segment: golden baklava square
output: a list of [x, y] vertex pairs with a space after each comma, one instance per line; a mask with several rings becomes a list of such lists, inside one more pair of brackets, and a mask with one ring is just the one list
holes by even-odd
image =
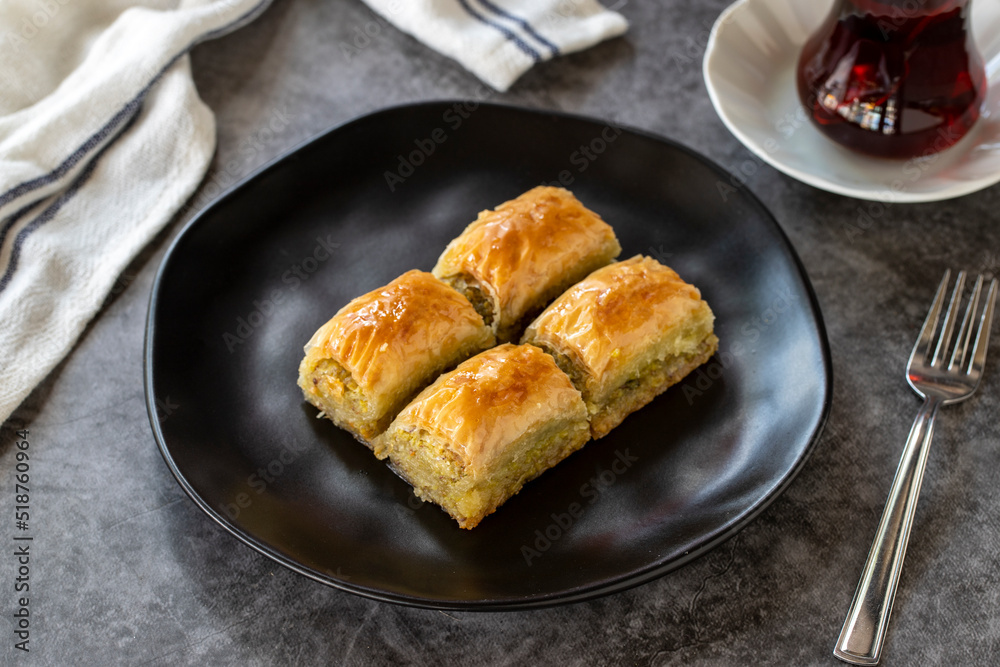
[[316, 331], [305, 347], [305, 355], [300, 365], [298, 381], [306, 399], [339, 426], [370, 446], [371, 440], [383, 431], [413, 396], [445, 370], [495, 343], [492, 331], [464, 297], [427, 272], [411, 270], [383, 287], [352, 300]]
[[585, 207], [571, 192], [562, 188], [539, 186], [490, 210], [483, 211], [444, 251], [433, 270], [435, 275], [465, 295], [492, 328], [499, 342], [516, 341], [527, 323], [553, 299], [571, 285], [618, 256], [621, 249], [613, 230], [599, 215]]
[[471, 529], [534, 478], [583, 446], [590, 438], [586, 407], [578, 390], [551, 357], [535, 346], [504, 344], [472, 357], [422, 391], [374, 442], [374, 453], [381, 459], [388, 458], [393, 469], [413, 486], [417, 497], [438, 504], [465, 529]]
[[631, 413], [639, 409], [709, 359], [717, 350], [713, 313], [697, 288], [681, 279], [675, 271], [648, 257], [637, 256], [599, 269], [565, 292], [528, 326], [521, 342], [538, 346], [551, 354], [581, 392], [588, 409], [593, 438], [603, 437]]

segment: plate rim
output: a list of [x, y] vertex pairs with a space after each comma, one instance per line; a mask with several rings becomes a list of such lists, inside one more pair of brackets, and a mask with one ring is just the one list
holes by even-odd
[[[154, 317], [165, 275], [171, 260], [188, 233], [209, 218], [213, 211], [255, 180], [283, 164], [286, 159], [334, 134], [377, 116], [424, 108], [442, 108], [471, 101], [455, 98], [442, 98], [393, 105], [362, 113], [304, 140], [261, 166], [223, 191], [203, 208], [176, 233], [159, 263], [151, 288], [144, 330], [143, 355], [143, 384], [146, 409], [157, 447], [169, 470], [186, 494], [198, 508], [239, 541], [281, 565], [324, 585], [372, 600], [423, 609], [459, 611], [520, 611], [581, 602], [628, 590], [659, 578], [701, 557], [744, 529], [777, 499], [795, 479], [815, 450], [830, 415], [833, 398], [833, 370], [831, 349], [821, 307], [804, 265], [786, 233], [772, 213], [747, 186], [740, 189], [751, 205], [764, 214], [796, 271], [808, 300], [808, 311], [817, 334], [824, 378], [821, 412], [806, 444], [780, 480], [763, 498], [717, 530], [706, 535], [683, 555], [664, 562], [658, 561], [610, 579], [560, 591], [516, 598], [485, 598], [449, 600], [385, 591], [317, 572], [276, 551], [266, 543], [232, 525], [204, 501], [186, 479], [170, 452], [160, 422], [153, 383], [153, 347], [156, 335]], [[504, 103], [476, 101], [477, 105], [512, 114], [525, 114], [595, 124], [608, 121], [592, 116], [550, 109], [528, 107]], [[615, 121], [615, 126], [625, 131], [664, 144], [697, 160], [721, 176], [732, 177], [731, 173], [699, 152], [668, 137]]]
[[[719, 35], [724, 32], [727, 23], [741, 11], [751, 12], [753, 7], [766, 2], [783, 2], [787, 0], [736, 0], [722, 11], [711, 27], [702, 62], [702, 76], [712, 105], [722, 122], [744, 147], [757, 157], [787, 176], [818, 189], [840, 195], [868, 201], [899, 203], [927, 203], [959, 198], [991, 187], [1000, 182], [1000, 171], [979, 179], [959, 182], [953, 185], [932, 190], [916, 191], [900, 191], [893, 188], [891, 183], [878, 183], [880, 189], [870, 191], [850, 186], [812, 173], [778, 160], [753, 137], [746, 133], [738, 122], [731, 117], [715, 84], [711, 61], [719, 52], [719, 44], [723, 42]], [[836, 152], [832, 150], [823, 155], [836, 156]], [[976, 143], [967, 147], [970, 151], [980, 144]], [[988, 54], [983, 53], [984, 59], [989, 63]], [[992, 55], [1000, 60], [1000, 52]], [[884, 196], [891, 191], [891, 197]]]

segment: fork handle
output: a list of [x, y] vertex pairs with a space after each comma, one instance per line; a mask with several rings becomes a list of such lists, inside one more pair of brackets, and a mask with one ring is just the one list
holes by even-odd
[[905, 554], [933, 434], [934, 420], [941, 403], [939, 399], [927, 397], [913, 423], [874, 539], [848, 614], [834, 650], [835, 657], [853, 664], [874, 665], [878, 663]]

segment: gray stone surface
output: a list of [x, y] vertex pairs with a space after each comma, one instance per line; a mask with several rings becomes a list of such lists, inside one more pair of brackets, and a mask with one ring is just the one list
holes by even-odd
[[[0, 662], [7, 664], [273, 665], [278, 664], [647, 665], [838, 664], [831, 654], [918, 402], [903, 380], [902, 367], [935, 285], [946, 266], [1000, 274], [1000, 187], [943, 203], [890, 206], [858, 235], [849, 226], [869, 204], [816, 190], [761, 164], [726, 131], [712, 109], [700, 75], [709, 26], [728, 1], [626, 2], [621, 10], [633, 22], [628, 36], [535, 68], [506, 95], [492, 94], [460, 67], [379, 21], [360, 1], [279, 0], [256, 24], [194, 50], [193, 63], [199, 89], [218, 117], [219, 151], [207, 182], [186, 211], [133, 264], [73, 352], [21, 407], [10, 423], [31, 429], [33, 523], [30, 655], [13, 651], [12, 519], [4, 509], [0, 563]], [[377, 603], [325, 587], [284, 569], [235, 540], [199, 511], [176, 484], [154, 445], [144, 405], [141, 360], [144, 322], [153, 275], [170, 237], [219, 190], [327, 127], [384, 106], [421, 99], [480, 98], [599, 116], [678, 139], [733, 171], [748, 171], [747, 186], [771, 209], [802, 257], [824, 311], [832, 347], [835, 384], [832, 416], [813, 456], [788, 490], [745, 530], [704, 557], [650, 584], [590, 602], [524, 613], [443, 613]], [[979, 397], [941, 412], [883, 665], [996, 664], [1000, 651], [998, 559], [1000, 548], [1000, 355], [994, 355]], [[5, 509], [12, 503], [13, 434], [8, 426], [0, 439], [0, 492]], [[343, 50], [370, 21], [371, 43], [347, 56]]]

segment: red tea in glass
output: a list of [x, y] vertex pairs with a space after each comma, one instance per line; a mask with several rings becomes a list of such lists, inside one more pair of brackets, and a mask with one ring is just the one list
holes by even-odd
[[814, 124], [829, 138], [856, 151], [883, 157], [906, 158], [935, 153], [954, 144], [966, 134], [979, 117], [987, 86], [983, 60], [973, 41], [970, 23], [971, 0], [837, 0], [828, 18], [804, 46], [797, 68], [797, 85], [800, 98]]

